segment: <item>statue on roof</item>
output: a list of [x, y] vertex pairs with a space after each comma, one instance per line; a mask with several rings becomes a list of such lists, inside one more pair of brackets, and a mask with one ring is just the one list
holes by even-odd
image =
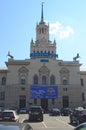
[[77, 54], [73, 59], [73, 61], [76, 61], [79, 57], [80, 59], [79, 53], [77, 53]]
[[10, 54], [9, 50], [7, 56], [9, 56], [12, 60], [14, 57]]

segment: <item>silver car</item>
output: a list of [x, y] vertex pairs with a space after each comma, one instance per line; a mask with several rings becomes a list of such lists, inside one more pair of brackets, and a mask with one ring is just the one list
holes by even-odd
[[11, 123], [5, 122], [3, 123], [1, 123], [0, 126], [0, 130], [33, 130], [31, 126], [30, 125], [26, 123], [27, 124], [21, 123], [17, 123], [9, 122]]
[[4, 110], [2, 113], [2, 121], [14, 121], [19, 122], [19, 116], [15, 110]]

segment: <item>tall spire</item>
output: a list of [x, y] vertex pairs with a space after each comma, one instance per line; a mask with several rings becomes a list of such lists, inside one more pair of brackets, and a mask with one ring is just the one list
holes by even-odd
[[41, 15], [41, 23], [44, 23], [44, 19], [43, 12], [43, 6], [44, 2], [42, 2], [42, 6]]

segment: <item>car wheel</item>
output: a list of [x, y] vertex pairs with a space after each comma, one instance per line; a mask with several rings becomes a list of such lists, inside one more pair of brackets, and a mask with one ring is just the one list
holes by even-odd
[[39, 120], [42, 121], [43, 121], [43, 117]]

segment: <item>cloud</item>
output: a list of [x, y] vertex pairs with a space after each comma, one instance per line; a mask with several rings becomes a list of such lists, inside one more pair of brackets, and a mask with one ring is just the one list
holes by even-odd
[[69, 37], [74, 34], [74, 32], [73, 28], [68, 25], [65, 27], [59, 22], [54, 22], [56, 23], [50, 23], [50, 32], [48, 32], [52, 35], [55, 35], [59, 37], [60, 39], [64, 39]]

